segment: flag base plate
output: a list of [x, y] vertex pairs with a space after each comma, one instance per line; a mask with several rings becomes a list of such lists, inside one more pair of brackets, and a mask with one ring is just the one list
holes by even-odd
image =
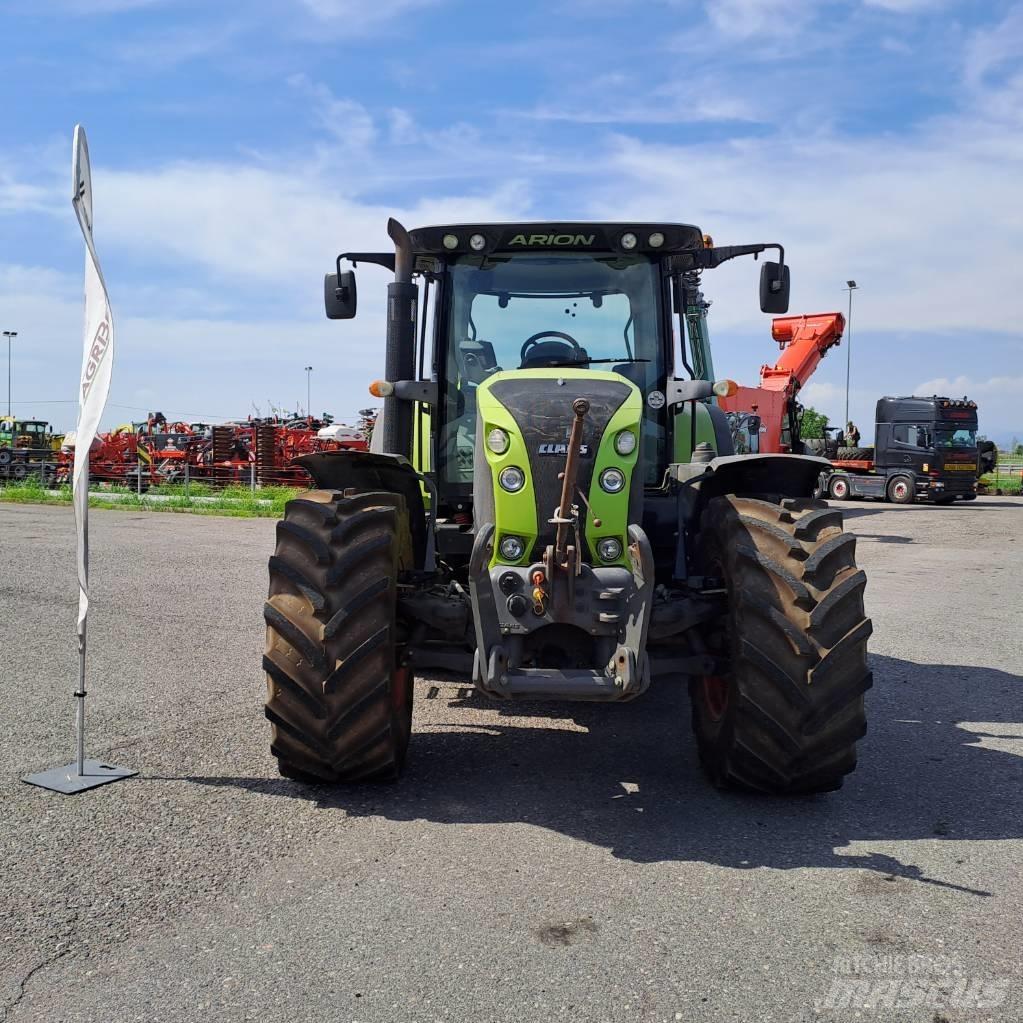
[[83, 773], [78, 775], [77, 762], [27, 776], [22, 779], [26, 783], [64, 794], [76, 794], [80, 792], [137, 775], [137, 771], [108, 764], [102, 761], [85, 759]]

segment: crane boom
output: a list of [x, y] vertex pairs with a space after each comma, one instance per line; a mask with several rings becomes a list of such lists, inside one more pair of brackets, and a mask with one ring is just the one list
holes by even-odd
[[772, 336], [782, 348], [782, 353], [773, 367], [763, 366], [761, 370], [761, 387], [784, 391], [791, 385], [797, 390], [803, 386], [813, 373], [828, 350], [840, 342], [845, 326], [845, 317], [838, 312], [781, 317], [772, 320]]
[[[739, 387], [735, 395], [720, 400], [719, 404], [727, 412], [758, 414], [761, 420], [760, 452], [774, 452], [791, 451], [791, 434], [795, 417], [795, 398], [799, 391], [808, 381], [827, 352], [840, 343], [846, 319], [839, 311], [774, 318], [772, 322], [772, 337], [782, 348], [781, 354], [773, 366], [765, 365], [761, 367], [759, 387]], [[785, 427], [789, 427], [790, 439], [783, 441]]]

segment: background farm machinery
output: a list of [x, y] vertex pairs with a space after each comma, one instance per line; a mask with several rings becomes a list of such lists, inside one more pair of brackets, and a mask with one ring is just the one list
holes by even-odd
[[[158, 485], [196, 481], [217, 485], [306, 485], [311, 477], [296, 461], [301, 455], [345, 449], [367, 450], [367, 439], [358, 428], [333, 423], [330, 417], [271, 417], [214, 425], [199, 423], [170, 422], [158, 412], [143, 422], [123, 425], [96, 438], [90, 453], [90, 476], [95, 481], [141, 489]], [[54, 467], [56, 482], [68, 482], [72, 469], [75, 439], [70, 433], [64, 439]]]

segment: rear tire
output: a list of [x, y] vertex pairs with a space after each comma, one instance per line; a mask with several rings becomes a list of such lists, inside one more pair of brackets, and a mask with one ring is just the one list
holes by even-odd
[[402, 770], [411, 732], [413, 674], [405, 662], [405, 649], [397, 618], [397, 573], [413, 567], [411, 535], [404, 498], [391, 492], [371, 492], [349, 497], [331, 491], [311, 490], [288, 503], [284, 520], [278, 523], [276, 551], [270, 561], [270, 587], [264, 615], [268, 626], [263, 664], [268, 692], [265, 713], [271, 724], [271, 748], [283, 776], [314, 783], [394, 781]]
[[905, 477], [896, 477], [888, 482], [886, 489], [887, 498], [890, 502], [898, 504], [912, 504], [915, 498], [914, 489], [911, 481]]
[[845, 446], [837, 448], [837, 460], [871, 460], [873, 457], [873, 449], [857, 447], [846, 447]]
[[856, 763], [856, 741], [865, 734], [864, 692], [873, 684], [866, 657], [866, 642], [873, 629], [862, 608], [866, 575], [854, 564], [855, 537], [843, 533], [841, 512], [818, 501], [803, 499], [764, 500], [729, 496], [712, 499], [703, 517], [702, 556], [706, 573], [722, 575], [728, 594], [728, 611], [710, 637], [711, 651], [725, 661], [728, 670], [720, 676], [693, 679], [690, 685], [693, 725], [702, 766], [714, 784], [775, 793], [806, 793], [837, 789]]

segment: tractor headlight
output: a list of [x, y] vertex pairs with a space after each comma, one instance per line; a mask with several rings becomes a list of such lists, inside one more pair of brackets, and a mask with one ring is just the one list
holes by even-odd
[[500, 541], [499, 550], [502, 558], [507, 561], [515, 562], [521, 559], [525, 550], [525, 544], [522, 538], [515, 536], [506, 536]]
[[442, 242], [445, 248], [449, 250], [453, 250], [457, 248], [459, 243], [459, 240], [457, 236], [453, 234], [445, 234], [443, 237]]
[[522, 489], [525, 483], [525, 475], [522, 469], [514, 466], [510, 466], [503, 469], [499, 475], [499, 482], [502, 488], [509, 492], [517, 492]]
[[626, 232], [621, 236], [620, 241], [622, 248], [629, 250], [635, 249], [638, 243], [637, 236], [631, 232]]
[[494, 428], [487, 434], [487, 447], [494, 453], [500, 455], [505, 453], [509, 449], [510, 440], [507, 432], [500, 428]]
[[604, 470], [599, 477], [599, 482], [601, 487], [605, 492], [613, 494], [620, 493], [624, 488], [626, 484], [626, 479], [624, 474], [620, 469], [612, 467]]
[[486, 245], [486, 238], [481, 234], [477, 233], [470, 236], [469, 242], [471, 249], [478, 252], [483, 250]]
[[630, 454], [635, 450], [636, 444], [636, 435], [630, 430], [621, 430], [616, 436], [614, 443], [615, 450], [619, 455], [626, 456]]
[[617, 538], [602, 538], [597, 543], [597, 551], [598, 555], [602, 561], [609, 562], [617, 561], [621, 557], [622, 551], [622, 544]]
[[648, 239], [648, 244], [654, 248], [659, 248], [664, 244], [665, 238], [664, 234], [661, 232], [652, 232]]

